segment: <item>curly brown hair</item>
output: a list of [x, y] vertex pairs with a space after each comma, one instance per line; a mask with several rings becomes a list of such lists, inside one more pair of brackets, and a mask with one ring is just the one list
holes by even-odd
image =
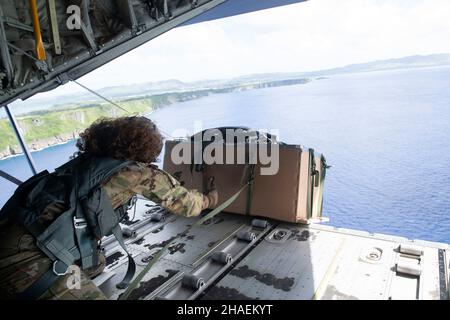
[[108, 118], [102, 118], [96, 121], [82, 133], [81, 133], [76, 145], [80, 152], [87, 152], [99, 156], [108, 156], [116, 159], [131, 160], [140, 162], [149, 163], [156, 161], [157, 157], [161, 152], [163, 144], [163, 137], [154, 123], [149, 118], [138, 116], [130, 116], [132, 117]]

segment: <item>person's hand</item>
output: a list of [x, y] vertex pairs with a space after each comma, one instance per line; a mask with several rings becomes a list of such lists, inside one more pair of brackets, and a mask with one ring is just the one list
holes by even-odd
[[211, 209], [212, 209], [217, 206], [218, 200], [218, 193], [217, 189], [212, 189], [214, 190], [210, 190], [206, 195], [209, 201], [208, 207], [206, 208]]
[[218, 192], [215, 186], [214, 177], [211, 177], [208, 182], [207, 191], [205, 195], [203, 196], [206, 198], [204, 202], [203, 209], [212, 209], [217, 205], [218, 201]]

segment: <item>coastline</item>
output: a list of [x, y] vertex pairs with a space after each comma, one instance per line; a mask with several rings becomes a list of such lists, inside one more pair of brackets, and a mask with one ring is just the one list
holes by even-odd
[[[53, 147], [61, 145], [67, 144], [76, 140], [78, 138], [74, 138], [69, 140], [53, 144], [43, 147], [35, 149], [30, 149], [30, 153], [33, 153], [37, 152]], [[17, 152], [19, 153], [12, 154], [4, 157], [0, 157], [0, 161], [5, 160], [25, 155], [24, 154], [23, 152]]]
[[[26, 140], [30, 140], [26, 135], [34, 130], [43, 131], [50, 127], [54, 132], [48, 137], [32, 140], [27, 145], [31, 153], [37, 151], [58, 145], [67, 143], [78, 138], [79, 134], [94, 121], [102, 117], [113, 117], [125, 115], [126, 113], [113, 107], [108, 106], [104, 103], [87, 106], [79, 105], [71, 108], [49, 111], [33, 112], [21, 115], [17, 118]], [[117, 101], [133, 114], [148, 115], [158, 109], [180, 102], [199, 99], [214, 94], [226, 93], [292, 85], [306, 84], [314, 80], [313, 79], [303, 78], [297, 79], [290, 79], [244, 84], [236, 86], [218, 88], [202, 89], [192, 91], [172, 92], [149, 96], [142, 96], [135, 98], [127, 98]], [[7, 144], [5, 149], [0, 150], [0, 161], [23, 155], [20, 145], [15, 144]], [[69, 132], [59, 132], [52, 127], [65, 127], [70, 124], [74, 128]], [[10, 140], [15, 142], [16, 136], [6, 135]]]

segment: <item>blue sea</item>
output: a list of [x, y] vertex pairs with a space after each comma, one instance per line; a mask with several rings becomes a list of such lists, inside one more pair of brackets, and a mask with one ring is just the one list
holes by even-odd
[[[213, 95], [200, 99], [171, 105], [150, 115], [164, 131], [171, 134], [179, 128], [192, 132], [201, 124], [203, 128], [221, 126], [248, 126], [258, 129], [275, 129], [279, 131], [279, 138], [285, 142], [305, 145], [323, 153], [332, 167], [327, 174], [324, 199], [324, 215], [330, 219], [329, 225], [403, 236], [410, 238], [450, 243], [450, 67], [439, 67], [333, 76], [306, 84]], [[66, 161], [75, 150], [74, 141], [32, 153], [39, 168], [52, 170]], [[0, 169], [23, 179], [29, 177], [31, 173], [22, 155], [0, 161]], [[2, 179], [1, 184], [0, 206], [4, 204], [14, 189], [14, 185]]]

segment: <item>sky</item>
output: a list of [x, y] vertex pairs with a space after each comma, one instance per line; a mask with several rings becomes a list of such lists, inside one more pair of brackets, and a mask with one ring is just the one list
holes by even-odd
[[[117, 85], [174, 79], [185, 81], [234, 77], [240, 75], [271, 72], [298, 72], [319, 70], [357, 63], [419, 54], [450, 53], [450, 0], [310, 0], [305, 2], [177, 28], [168, 32], [79, 79], [84, 84], [94, 89]], [[39, 96], [52, 96], [74, 93], [84, 90], [71, 83]]]

